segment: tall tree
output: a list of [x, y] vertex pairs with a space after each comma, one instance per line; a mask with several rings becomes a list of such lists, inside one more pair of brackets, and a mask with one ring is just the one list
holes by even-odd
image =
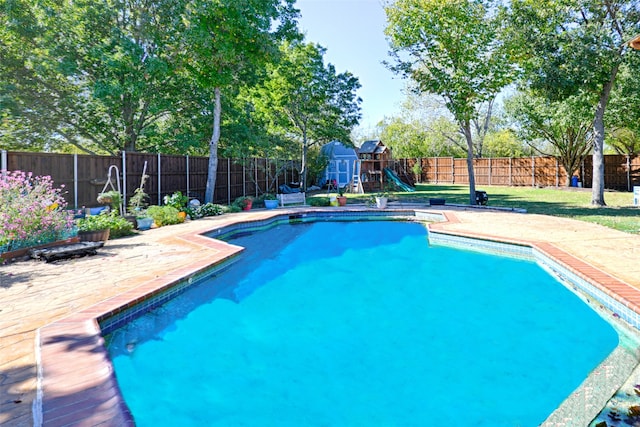
[[499, 92], [513, 80], [514, 73], [499, 35], [501, 28], [491, 1], [475, 0], [398, 0], [385, 7], [388, 23], [385, 32], [388, 37], [394, 62], [389, 68], [395, 72], [413, 80], [419, 91], [441, 96], [465, 137], [467, 144], [467, 165], [469, 177], [469, 203], [475, 204], [475, 179], [473, 166], [474, 150], [472, 131], [472, 122], [479, 117], [479, 106], [484, 102], [492, 101]]
[[640, 2], [624, 0], [515, 0], [510, 3], [509, 20], [513, 42], [513, 51], [525, 71], [526, 84], [539, 94], [554, 102], [573, 97], [581, 97], [591, 106], [593, 113], [592, 130], [594, 138], [593, 149], [593, 171], [592, 204], [604, 207], [604, 141], [605, 137], [604, 116], [619, 69], [629, 49], [624, 42], [640, 31]]
[[630, 54], [625, 62], [621, 66], [611, 97], [611, 101], [605, 116], [605, 123], [611, 131], [607, 136], [607, 144], [614, 148], [619, 154], [630, 156], [640, 154], [640, 80], [637, 75], [637, 71], [640, 67], [640, 52], [635, 52]]
[[347, 143], [351, 143], [350, 134], [360, 119], [360, 100], [355, 93], [360, 86], [358, 79], [348, 72], [337, 74], [334, 65], [324, 63], [325, 49], [315, 44], [297, 41], [281, 44], [282, 60], [269, 66], [267, 79], [253, 91], [252, 96], [256, 111], [268, 125], [271, 133], [298, 141], [302, 149], [302, 168], [301, 172], [303, 188], [306, 188], [307, 154], [310, 146], [335, 139]]
[[277, 57], [277, 46], [281, 40], [295, 34], [295, 22], [298, 12], [293, 6], [294, 0], [220, 0], [213, 2], [206, 0], [192, 0], [182, 19], [188, 24], [183, 40], [184, 44], [183, 60], [189, 76], [196, 82], [196, 86], [206, 91], [210, 95], [212, 115], [211, 134], [209, 142], [209, 159], [208, 176], [205, 193], [205, 202], [213, 201], [217, 170], [222, 108], [221, 97], [222, 89], [240, 82], [255, 79], [258, 74], [257, 70]]
[[30, 128], [33, 134], [55, 141], [63, 141], [85, 151], [114, 153], [121, 150], [134, 151], [148, 147], [148, 135], [154, 133], [158, 124], [175, 111], [180, 111], [180, 102], [192, 92], [175, 68], [175, 59], [178, 47], [175, 35], [184, 29], [180, 18], [185, 2], [166, 0], [121, 0], [37, 1], [12, 0], [4, 3], [2, 36], [4, 42], [0, 46], [0, 75], [3, 81], [4, 103], [22, 126]]
[[[570, 99], [563, 101], [551, 102], [547, 99], [523, 92], [507, 100], [506, 104], [508, 113], [515, 119], [520, 136], [536, 151], [542, 154], [556, 157], [567, 173], [567, 186], [569, 186], [572, 174], [579, 168], [581, 162], [591, 149], [593, 141], [593, 136], [589, 111], [580, 100]], [[541, 139], [546, 145], [538, 143]]]

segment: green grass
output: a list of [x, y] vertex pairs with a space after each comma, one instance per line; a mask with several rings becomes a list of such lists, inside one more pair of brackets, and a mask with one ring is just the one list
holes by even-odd
[[[627, 233], [640, 234], [640, 208], [633, 206], [633, 194], [626, 192], [605, 192], [606, 207], [596, 207], [591, 205], [591, 189], [563, 188], [543, 188], [521, 187], [487, 186], [478, 186], [478, 190], [486, 191], [489, 196], [488, 206], [516, 208], [520, 208], [532, 213], [564, 217], [595, 223]], [[414, 193], [397, 192], [391, 194], [392, 199], [408, 202], [412, 201], [424, 203], [428, 203], [429, 198], [444, 198], [447, 204], [469, 204], [468, 186], [455, 185], [418, 184]], [[349, 194], [349, 199], [364, 202], [368, 196], [358, 196]]]

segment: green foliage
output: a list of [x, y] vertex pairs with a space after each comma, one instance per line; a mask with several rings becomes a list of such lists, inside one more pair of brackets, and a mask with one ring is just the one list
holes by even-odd
[[204, 217], [211, 216], [216, 216], [224, 214], [224, 207], [220, 205], [211, 203], [207, 203], [196, 208], [196, 214]]
[[23, 248], [51, 242], [60, 239], [70, 237], [73, 215], [65, 209], [67, 205], [62, 195], [62, 188], [54, 188], [52, 179], [48, 176], [34, 176], [30, 173], [25, 173], [21, 171], [13, 171], [4, 175], [0, 174], [0, 252]]
[[139, 187], [135, 190], [133, 195], [130, 197], [129, 201], [128, 210], [129, 214], [139, 217], [143, 215], [146, 208], [149, 202], [149, 198], [148, 194], [144, 192], [144, 187], [145, 183], [149, 176], [143, 173]]
[[420, 0], [398, 0], [385, 7], [388, 25], [385, 32], [389, 39], [394, 64], [390, 66], [391, 70], [416, 82], [419, 91], [440, 95], [457, 122], [468, 122], [477, 116], [476, 106], [491, 99], [513, 80], [514, 73], [506, 51], [499, 37], [500, 22], [492, 11], [490, 2], [465, 0], [456, 2], [441, 0], [427, 2]]
[[180, 192], [181, 191], [177, 191], [169, 195], [165, 195], [163, 199], [165, 205], [170, 206], [174, 208], [178, 211], [184, 211], [187, 205], [188, 201], [188, 197]]
[[234, 200], [233, 205], [234, 206], [238, 208], [243, 209], [247, 207], [248, 205], [253, 203], [253, 198], [249, 196], [240, 196]]
[[585, 109], [591, 109], [593, 128], [593, 165], [592, 204], [604, 206], [604, 160], [605, 116], [618, 72], [628, 56], [638, 54], [625, 47], [624, 42], [637, 33], [640, 23], [640, 4], [636, 1], [558, 0], [533, 1], [526, 0], [510, 1], [510, 6], [504, 15], [504, 21], [507, 25], [510, 50], [524, 72], [522, 84], [539, 96], [550, 102], [564, 102], [570, 99], [579, 101]]
[[111, 208], [111, 209], [115, 211], [119, 211], [120, 205], [122, 201], [122, 197], [121, 193], [115, 190], [111, 190], [103, 193], [100, 193], [97, 197], [97, 202], [103, 204], [108, 204]]
[[191, 219], [197, 219], [209, 216], [214, 216], [221, 215], [225, 212], [223, 206], [211, 203], [207, 203], [199, 206], [190, 206], [190, 205], [185, 208], [185, 211]]
[[640, 52], [635, 52], [635, 55], [628, 55], [624, 64], [622, 64], [611, 97], [605, 118], [607, 127], [612, 130], [607, 135], [607, 144], [615, 149], [616, 153], [632, 155], [640, 153], [640, 80], [637, 75], [637, 71], [640, 67]]
[[278, 63], [268, 65], [266, 79], [248, 94], [254, 106], [256, 114], [268, 127], [270, 133], [284, 137], [293, 137], [303, 148], [303, 161], [302, 180], [305, 187], [307, 180], [307, 151], [310, 146], [327, 142], [331, 140], [350, 141], [350, 133], [361, 117], [359, 105], [361, 101], [355, 93], [361, 87], [358, 79], [348, 72], [338, 74], [333, 65], [324, 63], [325, 49], [315, 44], [297, 42], [283, 43], [280, 50], [282, 57]]
[[277, 196], [275, 194], [269, 193], [263, 193], [263, 194], [253, 199], [253, 206], [256, 207], [264, 207], [265, 205], [264, 201], [267, 200], [277, 200]]
[[134, 192], [134, 194], [129, 200], [128, 212], [132, 215], [139, 216], [144, 215], [146, 207], [148, 206], [149, 197], [147, 193], [146, 194], [142, 188], [137, 188]]
[[242, 210], [243, 209], [238, 206], [231, 204], [233, 205], [225, 206], [224, 209], [224, 213], [236, 213], [242, 211]]
[[471, 123], [479, 118], [482, 103], [492, 103], [498, 93], [514, 80], [515, 71], [501, 38], [501, 20], [497, 17], [491, 1], [463, 0], [459, 1], [437, 0], [430, 1], [416, 0], [398, 0], [385, 6], [388, 25], [385, 31], [390, 43], [394, 64], [389, 66], [392, 71], [414, 81], [418, 92], [439, 95], [458, 124], [467, 144], [467, 166], [469, 177], [469, 203], [475, 202], [475, 181], [473, 163], [473, 156], [482, 154], [474, 144]]
[[120, 216], [114, 211], [108, 212], [104, 211], [97, 215], [92, 215], [77, 219], [76, 222], [77, 228], [79, 232], [89, 232], [110, 229], [109, 239], [113, 239], [129, 235], [134, 234], [133, 228], [133, 224], [124, 218]]
[[[624, 192], [607, 192], [609, 207], [595, 207], [590, 204], [590, 192], [567, 189], [522, 187], [490, 186], [482, 186], [483, 190], [487, 191], [492, 206], [524, 209], [529, 213], [565, 217], [599, 224], [628, 233], [640, 234], [640, 225], [638, 221], [638, 209], [631, 206], [632, 194]], [[418, 184], [414, 193], [395, 193], [395, 197], [406, 202], [417, 202], [428, 203], [430, 197], [446, 198], [447, 203], [462, 204], [467, 203], [466, 187], [461, 185], [450, 185]]]
[[291, 0], [264, 0], [176, 1], [108, 2], [104, 1], [56, 2], [35, 2], [18, 0], [6, 2], [0, 14], [0, 94], [0, 129], [6, 137], [1, 144], [59, 151], [82, 150], [91, 153], [114, 154], [120, 151], [152, 151], [189, 152], [197, 144], [207, 145], [209, 141], [213, 106], [212, 88], [256, 80], [264, 62], [276, 59], [277, 45], [284, 36], [295, 34], [296, 11]]
[[[505, 103], [507, 111], [517, 122], [521, 137], [535, 149], [543, 154], [557, 157], [567, 171], [575, 171], [579, 166], [581, 161], [590, 151], [593, 143], [591, 130], [592, 120], [589, 116], [589, 112], [584, 110], [580, 101], [572, 98], [562, 101], [552, 102], [545, 98], [523, 92], [511, 98]], [[542, 140], [552, 146], [549, 151], [535, 142]]]
[[329, 162], [329, 160], [327, 156], [321, 153], [319, 146], [310, 147], [307, 153], [307, 162], [306, 166], [307, 172], [307, 183], [312, 184], [319, 184], [320, 179], [322, 174], [326, 168]]
[[185, 220], [179, 216], [179, 211], [175, 208], [171, 206], [158, 206], [154, 205], [147, 208], [146, 212], [148, 216], [152, 217], [157, 226], [162, 226], [176, 224], [181, 223]]
[[324, 206], [330, 206], [330, 200], [328, 197], [320, 196], [315, 196], [313, 197], [308, 197], [306, 200], [307, 204], [311, 206], [319, 207]]
[[504, 129], [488, 133], [485, 139], [483, 157], [511, 157], [515, 158], [528, 156], [532, 154], [532, 150], [526, 147], [511, 129]]

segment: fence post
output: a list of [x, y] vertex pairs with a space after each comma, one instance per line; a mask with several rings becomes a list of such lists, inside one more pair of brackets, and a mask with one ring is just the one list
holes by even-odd
[[246, 168], [245, 164], [246, 162], [246, 158], [245, 158], [242, 165], [243, 179], [243, 188], [242, 195], [245, 196], [246, 194]]
[[533, 155], [531, 158], [532, 164], [531, 162], [532, 168], [531, 166], [532, 180], [532, 187], [535, 187], [535, 158]]
[[73, 158], [73, 164], [74, 184], [73, 182], [74, 188], [74, 209], [78, 210], [78, 158], [77, 153], [74, 153]]
[[626, 171], [627, 187], [627, 191], [631, 191], [631, 168], [630, 155], [626, 153]]
[[186, 155], [186, 195], [188, 199], [190, 196], [190, 185], [189, 180], [190, 182], [189, 171], [189, 155]]
[[7, 151], [5, 150], [1, 150], [0, 153], [0, 171], [4, 177], [7, 173], [8, 164], [7, 159]]
[[254, 170], [255, 190], [255, 197], [259, 196], [258, 195], [258, 157], [254, 158], [254, 166], [255, 164]]
[[122, 198], [122, 202], [121, 207], [123, 210], [126, 205], [127, 207], [127, 174], [126, 157], [126, 153], [123, 149], [122, 154], [122, 176], [123, 188], [121, 189], [123, 197]]
[[509, 157], [509, 164], [508, 168], [509, 172], [508, 175], [509, 175], [508, 182], [509, 186], [513, 186], [515, 181], [513, 178], [513, 172], [514, 174], [513, 167], [513, 158], [511, 157]]
[[231, 165], [229, 157], [227, 160], [227, 197], [228, 201], [227, 204], [231, 206], [231, 169]]
[[492, 185], [492, 158], [489, 158], [489, 162], [488, 181], [488, 185]]
[[157, 175], [158, 173], [157, 179], [158, 189], [157, 193], [158, 199], [158, 205], [161, 205], [162, 200], [161, 195], [161, 155], [159, 152], [157, 155], [157, 171], [158, 169]]
[[454, 157], [451, 157], [451, 180], [452, 184], [455, 184], [455, 161]]

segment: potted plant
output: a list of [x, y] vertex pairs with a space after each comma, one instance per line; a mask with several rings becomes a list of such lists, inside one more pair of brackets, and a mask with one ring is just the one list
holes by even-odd
[[339, 206], [346, 206], [347, 201], [347, 197], [343, 195], [347, 187], [346, 185], [342, 187], [339, 187], [338, 185], [338, 195], [337, 199]]
[[110, 231], [111, 217], [110, 213], [105, 212], [97, 215], [89, 215], [76, 221], [78, 232], [78, 236], [81, 241], [97, 242], [101, 241], [105, 242], [109, 239]]
[[384, 190], [383, 191], [376, 193], [374, 197], [375, 197], [375, 203], [377, 208], [382, 209], [386, 208], [388, 201], [389, 194], [388, 191]]
[[119, 211], [122, 199], [122, 196], [119, 191], [112, 190], [106, 192], [100, 193], [97, 197], [97, 202], [105, 205], [109, 205], [113, 211]]
[[170, 206], [174, 208], [179, 212], [179, 216], [184, 220], [187, 214], [186, 209], [188, 201], [188, 196], [184, 195], [179, 191], [177, 191], [170, 195], [165, 195], [163, 200], [165, 205]]
[[78, 232], [78, 236], [81, 241], [102, 241], [106, 242], [109, 238], [117, 238], [133, 234], [133, 225], [114, 211], [109, 212], [103, 212], [98, 215], [89, 215], [76, 220], [76, 225]]
[[146, 209], [148, 205], [149, 196], [144, 192], [142, 187], [138, 187], [134, 192], [133, 196], [129, 199], [128, 210], [129, 215], [133, 217], [135, 222], [134, 226], [141, 230], [148, 230], [153, 223], [153, 218], [147, 214]]
[[273, 209], [277, 208], [279, 203], [276, 196], [270, 193], [266, 193], [262, 196], [265, 206], [266, 209]]
[[251, 210], [253, 201], [253, 198], [249, 196], [240, 196], [242, 197], [238, 197], [234, 202], [234, 205], [243, 210], [243, 211], [247, 211]]

